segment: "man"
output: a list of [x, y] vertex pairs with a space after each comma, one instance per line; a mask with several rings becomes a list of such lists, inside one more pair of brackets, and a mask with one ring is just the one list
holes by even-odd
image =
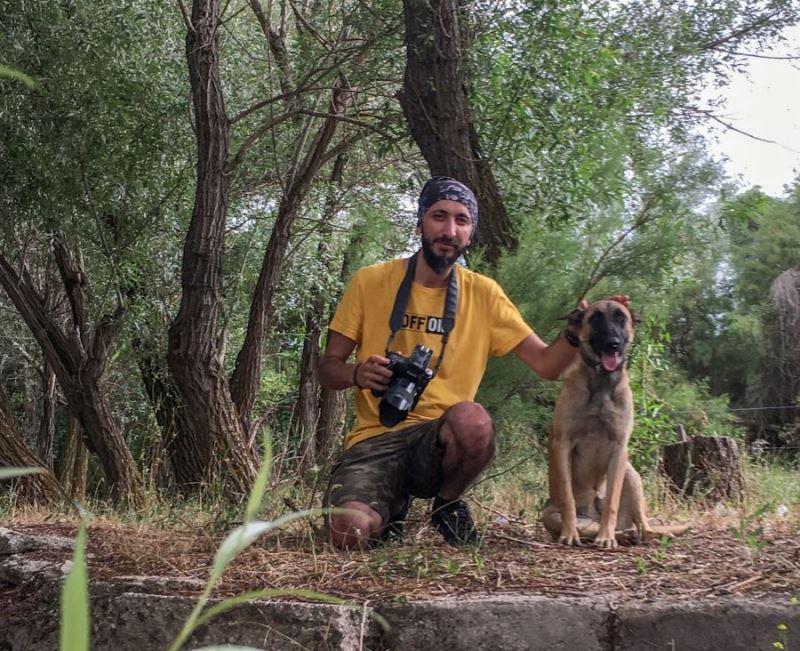
[[[424, 186], [419, 197], [417, 232], [421, 237], [421, 254], [360, 269], [349, 285], [330, 325], [326, 352], [317, 367], [320, 383], [335, 390], [355, 387], [357, 425], [346, 437], [343, 455], [332, 473], [324, 505], [346, 509], [332, 513], [327, 521], [332, 544], [342, 548], [363, 546], [401, 528], [412, 497], [434, 498], [431, 521], [450, 545], [474, 544], [477, 534], [468, 506], [460, 497], [494, 456], [494, 427], [486, 408], [473, 401], [489, 357], [513, 352], [543, 378], [556, 379], [575, 358], [576, 350], [562, 337], [548, 346], [533, 332], [496, 282], [455, 264], [474, 238], [479, 213], [473, 191], [450, 177], [432, 177]], [[385, 392], [393, 376], [387, 355], [392, 350], [408, 358], [419, 344], [433, 351], [429, 367], [435, 373], [404, 420], [393, 426], [382, 423], [385, 405], [372, 392]], [[347, 362], [353, 350], [357, 349], [356, 363]], [[406, 284], [406, 296], [398, 288]]]

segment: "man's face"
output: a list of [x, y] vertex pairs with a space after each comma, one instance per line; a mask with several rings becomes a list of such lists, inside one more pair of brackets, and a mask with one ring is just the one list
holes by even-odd
[[421, 235], [423, 256], [427, 263], [435, 273], [441, 274], [461, 256], [470, 244], [473, 228], [471, 215], [466, 207], [459, 202], [450, 200], [440, 200], [432, 205], [423, 216], [418, 231]]

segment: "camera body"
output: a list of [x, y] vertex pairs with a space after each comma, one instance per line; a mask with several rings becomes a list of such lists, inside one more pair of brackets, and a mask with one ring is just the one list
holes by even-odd
[[428, 366], [432, 357], [432, 350], [418, 343], [408, 358], [397, 352], [388, 353], [389, 363], [388, 368], [393, 374], [388, 387], [383, 391], [372, 390], [372, 394], [376, 397], [382, 397], [379, 407], [380, 422], [387, 427], [393, 427], [407, 417], [408, 413], [415, 408], [428, 383], [433, 376], [433, 372]]

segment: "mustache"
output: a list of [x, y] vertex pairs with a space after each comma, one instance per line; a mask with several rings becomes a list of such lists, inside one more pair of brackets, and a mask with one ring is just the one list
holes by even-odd
[[432, 243], [441, 243], [451, 245], [457, 248], [459, 247], [459, 243], [456, 239], [445, 236], [439, 236], [434, 239]]

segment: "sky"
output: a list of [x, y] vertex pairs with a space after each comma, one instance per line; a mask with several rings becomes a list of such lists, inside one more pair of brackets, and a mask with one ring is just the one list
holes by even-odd
[[[726, 106], [717, 114], [738, 129], [775, 143], [763, 143], [718, 125], [710, 129], [717, 139], [712, 151], [728, 158], [726, 169], [730, 175], [741, 182], [745, 188], [760, 184], [763, 191], [774, 196], [784, 196], [784, 185], [791, 183], [800, 172], [800, 61], [749, 58], [748, 73], [735, 76], [731, 84], [720, 93], [726, 100]], [[771, 56], [797, 55], [800, 48], [800, 26], [795, 26], [785, 31], [787, 41], [764, 53]]]

